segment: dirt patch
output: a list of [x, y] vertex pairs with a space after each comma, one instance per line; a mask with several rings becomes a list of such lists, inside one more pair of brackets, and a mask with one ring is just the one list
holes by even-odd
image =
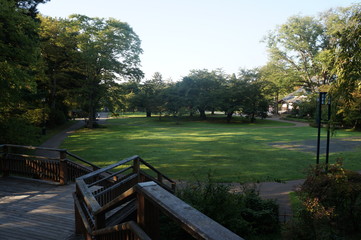
[[[279, 142], [271, 143], [268, 145], [275, 147], [284, 149], [291, 150], [306, 152], [316, 153], [317, 149], [317, 140], [305, 140], [305, 141], [283, 142]], [[361, 138], [350, 138], [346, 139], [331, 139], [330, 142], [329, 152], [332, 153], [336, 152], [353, 151], [360, 149], [361, 149]], [[326, 140], [322, 139], [320, 142], [320, 153], [322, 154], [326, 153]]]

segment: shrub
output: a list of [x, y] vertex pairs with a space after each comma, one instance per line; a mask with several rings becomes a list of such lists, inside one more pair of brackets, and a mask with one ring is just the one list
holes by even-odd
[[27, 110], [25, 114], [23, 115], [27, 122], [31, 123], [32, 125], [40, 127], [43, 123], [43, 119], [47, 119], [48, 117], [48, 113], [43, 111], [45, 110], [40, 108], [39, 108], [37, 109], [31, 109]]
[[229, 187], [223, 184], [214, 183], [209, 175], [207, 182], [203, 184], [199, 182], [195, 184], [188, 185], [177, 193], [178, 197], [180, 198], [208, 216], [242, 237], [246, 237], [250, 236], [275, 233], [279, 231], [278, 212], [278, 205], [272, 200], [264, 200], [260, 198], [258, 192], [256, 192], [254, 188], [244, 187], [244, 191], [240, 194], [231, 193]]
[[51, 126], [56, 126], [64, 124], [67, 120], [66, 116], [63, 111], [55, 109], [52, 109], [49, 115], [49, 120], [48, 124]]
[[13, 144], [25, 145], [32, 144], [37, 141], [38, 138], [40, 133], [40, 129], [32, 125], [26, 120], [22, 118], [10, 118], [6, 119], [1, 119], [0, 122], [0, 143]]
[[338, 162], [337, 164], [331, 165], [327, 171], [325, 171], [325, 166], [317, 166], [311, 169], [305, 182], [297, 193], [304, 206], [297, 212], [294, 220], [290, 223], [287, 235], [287, 239], [348, 239], [352, 236], [359, 236], [361, 228], [361, 175], [356, 172], [346, 170], [342, 167], [342, 163]]

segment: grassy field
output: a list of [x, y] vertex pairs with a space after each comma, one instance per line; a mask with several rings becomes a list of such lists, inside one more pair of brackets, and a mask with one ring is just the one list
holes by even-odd
[[[107, 120], [107, 124], [100, 128], [91, 130], [83, 129], [70, 136], [61, 147], [66, 149], [100, 166], [105, 166], [133, 155], [138, 155], [156, 167], [162, 172], [172, 178], [182, 180], [193, 180], [197, 177], [204, 177], [211, 171], [214, 179], [220, 182], [230, 182], [263, 181], [276, 179], [285, 180], [303, 178], [305, 169], [311, 164], [315, 164], [315, 155], [311, 153], [301, 152], [281, 149], [270, 146], [269, 143], [276, 142], [283, 142], [298, 141], [310, 139], [316, 139], [317, 129], [309, 127], [300, 127], [294, 128], [292, 124], [266, 120], [257, 120], [257, 123], [248, 123], [239, 118], [228, 124], [222, 118], [213, 118], [207, 121], [198, 121], [182, 120], [171, 118], [163, 118], [159, 121], [158, 117], [148, 118], [138, 115], [128, 115], [118, 119]], [[346, 167], [357, 170], [361, 170], [360, 155], [361, 149], [356, 152], [347, 152], [332, 154], [330, 158], [332, 162], [339, 157], [343, 157]], [[335, 137], [361, 136], [359, 132], [338, 131]]]

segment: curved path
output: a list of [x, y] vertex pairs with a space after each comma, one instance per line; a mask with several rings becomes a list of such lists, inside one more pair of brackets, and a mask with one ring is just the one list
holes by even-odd
[[293, 126], [287, 126], [290, 127], [302, 127], [309, 126], [309, 123], [302, 122], [292, 121], [284, 120], [277, 116], [272, 116], [271, 118], [267, 118], [267, 120], [278, 121], [282, 122], [291, 123], [295, 125]]

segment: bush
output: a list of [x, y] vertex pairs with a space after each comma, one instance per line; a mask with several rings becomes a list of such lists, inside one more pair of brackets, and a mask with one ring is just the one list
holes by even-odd
[[42, 126], [43, 122], [43, 120], [48, 118], [48, 113], [44, 112], [44, 109], [39, 108], [37, 109], [33, 109], [27, 110], [25, 114], [23, 115], [26, 120], [26, 121], [35, 126], [39, 126], [38, 127]]
[[49, 120], [48, 124], [51, 126], [58, 126], [66, 123], [67, 119], [66, 116], [63, 111], [55, 109], [52, 109], [50, 114], [49, 116]]
[[16, 144], [23, 145], [34, 144], [37, 140], [40, 134], [40, 129], [30, 124], [27, 120], [20, 118], [10, 118], [6, 119], [1, 119], [0, 122], [0, 143], [3, 144]]
[[258, 192], [256, 192], [254, 188], [244, 187], [243, 193], [239, 194], [230, 193], [229, 187], [225, 185], [214, 183], [209, 176], [208, 180], [205, 184], [199, 183], [189, 185], [177, 193], [178, 197], [180, 198], [233, 232], [245, 238], [252, 236], [266, 234], [272, 234], [279, 231], [278, 212], [278, 205], [272, 200], [264, 200], [260, 198]]
[[311, 169], [305, 182], [297, 193], [304, 206], [295, 214], [296, 216], [289, 226], [286, 234], [288, 239], [351, 239], [356, 236], [360, 236], [361, 226], [361, 175], [356, 172], [346, 170], [342, 168], [342, 163], [338, 163], [330, 166], [328, 171], [325, 171], [325, 166], [317, 166]]

